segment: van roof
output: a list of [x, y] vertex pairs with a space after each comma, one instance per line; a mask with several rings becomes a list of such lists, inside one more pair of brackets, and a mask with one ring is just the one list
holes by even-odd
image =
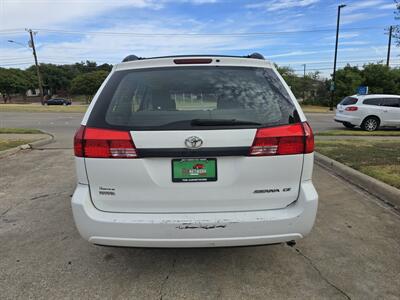
[[[218, 66], [216, 65], [225, 66], [232, 66], [255, 67], [273, 68], [273, 64], [267, 60], [258, 58], [253, 58], [250, 56], [238, 56], [216, 55], [180, 55], [178, 56], [165, 56], [161, 57], [141, 58], [134, 60], [123, 62], [115, 65], [114, 69], [115, 71], [124, 70], [134, 69], [149, 68], [166, 67], [189, 66]], [[197, 58], [210, 58], [212, 61], [206, 64], [176, 64], [173, 60], [180, 59], [195, 59]]]

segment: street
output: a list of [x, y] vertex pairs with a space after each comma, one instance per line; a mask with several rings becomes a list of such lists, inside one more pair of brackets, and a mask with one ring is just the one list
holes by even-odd
[[[0, 114], [1, 127], [34, 127], [55, 134], [55, 142], [35, 150], [23, 151], [0, 160], [0, 290], [2, 299], [49, 298], [58, 299], [71, 298], [198, 299], [372, 299], [400, 299], [400, 214], [391, 207], [315, 165], [314, 180], [320, 199], [317, 221], [312, 233], [293, 247], [282, 245], [234, 248], [196, 249], [153, 249], [96, 247], [81, 239], [74, 225], [70, 207], [70, 199], [75, 187], [75, 180], [72, 145], [72, 136], [83, 114], [29, 113], [4, 113]], [[333, 123], [331, 114], [311, 114], [307, 116], [315, 131], [340, 128], [340, 124]]]
[[13, 128], [36, 128], [55, 135], [55, 139], [54, 143], [43, 147], [58, 148], [73, 148], [73, 135], [83, 117], [83, 113], [36, 113], [14, 112], [0, 112], [0, 127]]

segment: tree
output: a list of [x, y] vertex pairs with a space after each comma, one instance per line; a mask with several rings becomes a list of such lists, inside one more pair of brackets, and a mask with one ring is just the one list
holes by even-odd
[[289, 67], [285, 66], [281, 66], [275, 65], [278, 71], [285, 80], [290, 87], [293, 93], [298, 99], [302, 99], [303, 103], [308, 104], [321, 104], [328, 105], [328, 92], [329, 90], [327, 81], [320, 78], [320, 72], [311, 72], [303, 76], [299, 76], [295, 74], [294, 70]]
[[74, 67], [79, 73], [87, 73], [99, 70], [110, 72], [112, 68], [112, 65], [106, 63], [99, 66], [98, 66], [96, 62], [86, 60], [88, 61], [84, 62], [76, 63], [75, 62]]
[[109, 72], [111, 72], [113, 66], [110, 64], [105, 63], [101, 65], [100, 65], [95, 69], [100, 70], [101, 70]]
[[290, 87], [293, 93], [296, 97], [302, 97], [302, 83], [300, 77], [298, 77], [295, 73], [293, 69], [287, 66], [281, 66], [275, 65], [278, 71]]
[[336, 103], [345, 97], [356, 93], [359, 86], [368, 86], [370, 94], [400, 94], [400, 68], [390, 68], [381, 63], [371, 64], [373, 63], [364, 65], [362, 69], [348, 65], [342, 69], [339, 69], [336, 74], [336, 97], [335, 99]]
[[[75, 77], [81, 74], [87, 73], [100, 70], [110, 72], [113, 66], [109, 64], [104, 64], [97, 66], [96, 62], [87, 61], [85, 62], [77, 63], [70, 65], [62, 65], [48, 64], [42, 63], [40, 66], [44, 87], [49, 90], [51, 94], [66, 94], [70, 88], [71, 82]], [[31, 73], [35, 76], [36, 68], [32, 66], [26, 70]]]
[[29, 73], [25, 71], [18, 69], [10, 69], [0, 68], [0, 94], [2, 92], [4, 101], [9, 98], [14, 94], [21, 94], [25, 98], [27, 90], [35, 88], [35, 81], [33, 76]]
[[396, 83], [396, 72], [399, 69], [393, 69], [393, 71], [385, 65], [379, 64], [368, 64], [364, 66], [362, 72], [364, 79], [362, 84], [369, 87], [369, 93], [380, 94], [387, 94], [396, 93], [399, 91], [398, 86]]
[[[40, 64], [40, 69], [42, 76], [43, 84], [46, 89], [50, 90], [50, 94], [56, 94], [60, 91], [65, 90], [69, 88], [69, 84], [73, 77], [69, 74], [60, 66], [52, 64], [45, 64]], [[35, 69], [33, 65], [32, 67], [28, 68], [27, 71], [35, 74]]]
[[90, 98], [94, 95], [108, 75], [108, 71], [95, 71], [79, 75], [72, 80], [71, 85], [70, 92], [75, 95], [86, 95], [86, 101], [89, 102]]
[[[96, 73], [102, 81], [106, 75], [111, 71], [112, 65], [106, 63], [98, 66], [96, 62], [87, 61], [68, 65], [59, 65], [42, 63], [40, 67], [43, 83], [46, 90], [50, 90], [51, 95], [55, 94], [60, 95], [67, 96], [69, 91], [71, 91], [71, 84], [73, 79], [83, 74], [87, 74], [98, 71], [102, 71], [100, 73]], [[0, 93], [7, 96], [5, 99], [14, 94], [21, 94], [24, 98], [27, 90], [37, 88], [37, 78], [35, 66], [32, 66], [25, 70], [15, 69], [1, 69], [0, 75]], [[88, 76], [90, 82], [96, 82], [97, 78], [93, 75]], [[86, 90], [85, 95], [88, 97], [94, 94], [91, 91], [88, 95]], [[74, 90], [77, 91], [77, 84], [75, 84]], [[91, 85], [89, 83], [88, 89]]]
[[337, 70], [336, 74], [335, 87], [336, 85], [335, 92], [335, 102], [337, 103], [343, 98], [347, 96], [352, 95], [356, 93], [357, 89], [363, 82], [363, 75], [361, 70], [357, 66], [353, 67], [348, 64], [342, 69]]

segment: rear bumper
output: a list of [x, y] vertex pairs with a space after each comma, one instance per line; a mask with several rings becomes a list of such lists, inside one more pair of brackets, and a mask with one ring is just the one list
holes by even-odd
[[100, 211], [93, 206], [90, 197], [88, 185], [78, 184], [72, 199], [72, 210], [76, 225], [82, 237], [92, 243], [97, 244], [115, 246], [142, 247], [214, 247], [254, 245], [278, 243], [302, 238], [310, 232], [315, 220], [318, 202], [318, 196], [311, 181], [306, 181], [301, 184], [299, 199], [294, 203], [283, 209], [260, 211], [241, 212], [172, 214], [150, 214], [112, 213]]
[[360, 126], [362, 121], [360, 117], [356, 116], [351, 116], [337, 113], [335, 116], [334, 120], [337, 122], [342, 123], [349, 123], [356, 126]]

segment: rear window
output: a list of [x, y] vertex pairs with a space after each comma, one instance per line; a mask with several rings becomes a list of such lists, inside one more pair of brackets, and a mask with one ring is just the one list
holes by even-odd
[[343, 99], [339, 104], [344, 105], [353, 105], [357, 103], [358, 99], [353, 97], [347, 97]]
[[208, 67], [181, 67], [120, 71], [114, 73], [103, 90], [93, 109], [88, 121], [88, 126], [108, 128], [116, 128], [134, 130], [174, 130], [238, 128], [249, 128], [282, 125], [299, 122], [298, 115], [287, 91], [272, 69], [261, 68], [206, 66]]
[[363, 104], [368, 105], [374, 105], [379, 106], [381, 102], [381, 99], [379, 98], [369, 98], [371, 99], [367, 99], [363, 101]]

